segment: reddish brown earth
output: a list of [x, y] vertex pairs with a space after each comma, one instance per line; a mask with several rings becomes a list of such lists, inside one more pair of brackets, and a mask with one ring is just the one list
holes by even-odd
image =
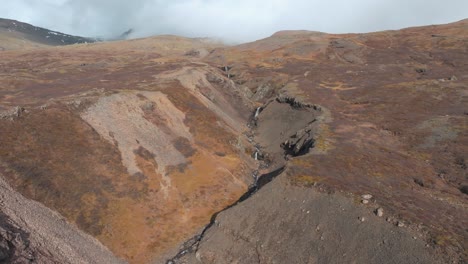
[[[424, 263], [463, 262], [467, 256], [468, 219], [467, 200], [468, 185], [466, 160], [468, 152], [467, 96], [468, 72], [468, 20], [452, 24], [364, 34], [334, 35], [303, 31], [280, 32], [267, 39], [228, 48], [210, 40], [163, 36], [137, 40], [55, 47], [1, 51], [0, 72], [0, 173], [13, 189], [28, 199], [37, 201], [62, 215], [70, 227], [93, 236], [117, 257], [131, 263], [163, 263], [168, 259], [183, 263], [330, 263], [347, 262]], [[213, 218], [214, 214], [236, 202], [260, 174], [267, 174], [258, 182], [262, 190]], [[366, 204], [362, 203], [364, 193], [373, 195]], [[373, 213], [378, 208], [384, 208], [381, 219]], [[34, 238], [34, 227], [26, 231]], [[210, 227], [201, 232], [211, 220]]]

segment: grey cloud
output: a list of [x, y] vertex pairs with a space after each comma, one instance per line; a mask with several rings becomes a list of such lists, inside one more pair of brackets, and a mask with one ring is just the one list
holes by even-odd
[[336, 33], [377, 31], [412, 26], [453, 22], [468, 17], [468, 1], [464, 0], [391, 0], [240, 0], [235, 1], [219, 0], [175, 0], [169, 1], [157, 0], [16, 0], [3, 2], [0, 8], [0, 16], [15, 19], [62, 32], [85, 36], [115, 37], [130, 28], [134, 29], [133, 37], [143, 37], [158, 34], [172, 34], [193, 37], [214, 37], [239, 42], [250, 41], [268, 36], [277, 31], [289, 29], [302, 29]]

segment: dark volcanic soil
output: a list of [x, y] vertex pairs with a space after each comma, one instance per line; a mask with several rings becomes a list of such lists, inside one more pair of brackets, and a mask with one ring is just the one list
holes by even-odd
[[390, 224], [385, 221], [385, 216], [380, 218], [370, 211], [375, 205], [362, 206], [342, 194], [327, 194], [314, 189], [292, 186], [288, 182], [285, 173], [244, 202], [220, 214], [216, 219], [215, 225], [206, 233], [196, 253], [188, 255], [177, 263], [317, 263], [446, 263], [442, 258], [434, 255], [432, 250], [416, 232], [412, 234], [405, 229]]

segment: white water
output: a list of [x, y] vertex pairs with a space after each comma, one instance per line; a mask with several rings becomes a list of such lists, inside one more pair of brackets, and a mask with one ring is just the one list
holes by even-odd
[[254, 118], [257, 118], [261, 110], [261, 107], [258, 107], [256, 110], [256, 112], [254, 116]]

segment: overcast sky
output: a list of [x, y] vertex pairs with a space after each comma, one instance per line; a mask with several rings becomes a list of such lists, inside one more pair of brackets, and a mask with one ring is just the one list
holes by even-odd
[[366, 32], [422, 25], [446, 23], [468, 18], [468, 0], [229, 0], [57, 0], [0, 0], [0, 17], [14, 19], [50, 29], [76, 35], [89, 36], [114, 37], [131, 28], [135, 29], [131, 37], [141, 37], [159, 34], [172, 34], [193, 37], [214, 37], [236, 42], [250, 41], [269, 36], [278, 30], [295, 29], [302, 29], [332, 33]]

